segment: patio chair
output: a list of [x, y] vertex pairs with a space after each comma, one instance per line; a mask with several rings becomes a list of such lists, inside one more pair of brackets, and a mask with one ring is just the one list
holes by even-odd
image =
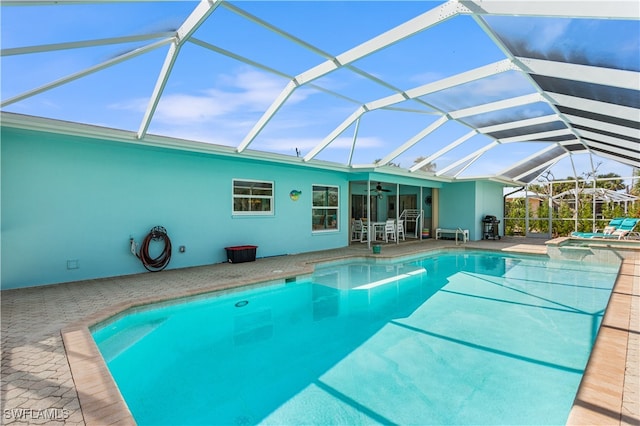
[[402, 237], [403, 242], [405, 239], [404, 220], [399, 220], [398, 222], [397, 231], [398, 239], [400, 238], [400, 234]]
[[395, 241], [396, 237], [396, 230], [395, 223], [393, 219], [386, 220], [384, 234], [385, 242], [388, 242], [389, 238], [388, 239], [389, 235], [391, 235], [391, 239]]
[[632, 237], [636, 238], [640, 238], [640, 234], [634, 230], [640, 219], [634, 218], [617, 218], [612, 220], [602, 233], [597, 232], [593, 233], [577, 232], [573, 232], [570, 236], [581, 238], [602, 238], [625, 239]]
[[352, 230], [352, 241], [358, 241], [362, 242], [366, 241], [367, 237], [368, 230], [367, 225], [364, 224], [362, 220], [358, 219], [353, 221]]
[[613, 218], [609, 223], [604, 229], [603, 232], [572, 232], [571, 235], [572, 237], [585, 238], [603, 238], [610, 237], [618, 228], [623, 222], [626, 218]]
[[617, 229], [610, 234], [607, 234], [604, 238], [629, 239], [631, 238], [636, 239], [640, 239], [640, 232], [635, 231], [635, 228], [640, 220], [636, 218], [625, 218], [622, 222], [617, 228]]
[[351, 219], [351, 241], [358, 241], [360, 238], [360, 234], [362, 229], [362, 225], [361, 221]]

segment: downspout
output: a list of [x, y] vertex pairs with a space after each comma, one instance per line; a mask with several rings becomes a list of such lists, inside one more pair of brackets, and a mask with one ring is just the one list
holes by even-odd
[[423, 238], [423, 234], [424, 220], [423, 218], [424, 214], [424, 210], [423, 206], [424, 206], [423, 202], [424, 198], [423, 193], [423, 188], [424, 187], [420, 186], [420, 191], [419, 202], [421, 214], [420, 225], [419, 227], [420, 231], [420, 240], [424, 239]]
[[528, 184], [525, 190], [525, 228], [524, 232], [525, 236], [529, 237], [529, 231], [530, 227], [529, 220], [530, 211], [529, 207], [528, 188]]
[[400, 189], [400, 185], [398, 182], [396, 185], [396, 198], [395, 205], [396, 219], [396, 223], [395, 236], [396, 244], [399, 244], [399, 238], [398, 227], [400, 214], [399, 209], [399, 198], [400, 194], [399, 193]]
[[574, 215], [575, 219], [574, 228], [574, 232], [578, 232], [579, 212], [579, 204], [578, 206], [579, 200], [578, 198], [579, 186], [577, 177], [574, 176], [575, 180], [575, 184], [574, 203], [574, 211], [575, 211]]
[[596, 195], [596, 178], [594, 174], [593, 186], [592, 205], [592, 227], [593, 231], [591, 232], [596, 232], [596, 201], [595, 203]]
[[432, 217], [431, 232], [435, 232], [435, 231], [439, 226], [439, 188], [432, 188]]
[[371, 249], [371, 243], [370, 239], [371, 235], [371, 200], [370, 196], [371, 192], [371, 181], [369, 177], [367, 184], [368, 182], [367, 189], [367, 201], [366, 199], [367, 207], [367, 239], [368, 249]]
[[549, 233], [548, 237], [553, 238], [552, 228], [553, 220], [553, 183], [549, 181], [549, 190], [548, 209], [549, 213], [548, 214], [548, 225]]

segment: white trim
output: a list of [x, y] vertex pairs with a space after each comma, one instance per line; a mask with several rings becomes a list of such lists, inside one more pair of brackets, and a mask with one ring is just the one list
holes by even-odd
[[[341, 202], [340, 197], [340, 186], [333, 184], [327, 184], [311, 183], [311, 228], [312, 234], [326, 233], [330, 232], [334, 233], [340, 231], [341, 224], [340, 215], [340, 206]], [[315, 209], [330, 210], [336, 210], [336, 228], [320, 229], [313, 229], [314, 225], [313, 220], [313, 213]], [[314, 205], [314, 187], [318, 187], [335, 188], [337, 191], [337, 206], [318, 206]], [[326, 213], [325, 215], [324, 215], [326, 220]]]
[[[233, 178], [232, 181], [232, 187], [231, 192], [232, 198], [231, 202], [232, 216], [236, 217], [241, 216], [275, 216], [275, 185], [274, 181], [266, 181], [253, 179]], [[265, 184], [271, 185], [271, 195], [240, 194], [236, 195], [235, 190], [236, 186], [236, 182], [245, 182]], [[270, 200], [270, 210], [266, 211], [242, 210], [235, 211], [235, 203], [236, 199], [247, 199], [250, 201], [254, 199], [266, 199]]]

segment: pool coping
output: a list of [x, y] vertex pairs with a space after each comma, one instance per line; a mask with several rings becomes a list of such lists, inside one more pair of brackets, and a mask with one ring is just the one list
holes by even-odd
[[[622, 263], [595, 342], [568, 419], [566, 425], [611, 424], [613, 420], [618, 424], [638, 424], [639, 419], [631, 416], [624, 409], [625, 389], [638, 389], [638, 379], [636, 374], [635, 383], [628, 383], [629, 376], [625, 373], [629, 365], [628, 359], [632, 333], [637, 336], [640, 330], [640, 324], [633, 324], [631, 314], [634, 298], [637, 305], [640, 295], [640, 259], [636, 254], [635, 258], [625, 258]], [[634, 344], [637, 350], [637, 337]]]
[[[634, 285], [640, 278], [640, 256], [636, 255], [629, 259], [624, 258], [617, 278], [599, 331], [568, 420], [569, 425], [610, 423], [617, 416], [618, 422], [627, 420], [622, 410], [626, 360], [629, 342], [631, 302], [638, 296], [637, 290], [640, 285]], [[65, 327], [60, 332], [86, 425], [136, 425], [135, 421], [110, 372], [90, 332], [90, 328], [126, 311], [141, 306], [197, 296], [259, 284], [292, 278], [290, 273], [270, 276], [268, 280], [254, 278], [243, 281], [188, 290], [181, 294], [169, 297], [157, 296], [114, 304]], [[390, 259], [402, 258], [407, 255], [357, 255], [353, 254], [327, 258], [320, 261], [309, 261], [301, 262], [295, 276], [312, 274], [315, 264], [357, 258]], [[421, 250], [417, 255], [440, 250], [454, 251], [465, 250], [483, 250], [476, 247], [456, 247]], [[545, 255], [524, 250], [520, 252], [512, 249], [506, 253], [536, 254]], [[608, 397], [603, 402], [603, 393]]]

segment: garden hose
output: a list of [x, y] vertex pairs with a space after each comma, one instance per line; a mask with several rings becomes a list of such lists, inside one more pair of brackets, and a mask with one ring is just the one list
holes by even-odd
[[[157, 272], [163, 270], [169, 263], [171, 256], [171, 241], [164, 227], [156, 226], [147, 234], [142, 243], [138, 254], [135, 253], [135, 250], [132, 250], [141, 261], [146, 270], [152, 272]], [[151, 257], [149, 250], [151, 241], [164, 241], [164, 247], [161, 253], [155, 258]]]

